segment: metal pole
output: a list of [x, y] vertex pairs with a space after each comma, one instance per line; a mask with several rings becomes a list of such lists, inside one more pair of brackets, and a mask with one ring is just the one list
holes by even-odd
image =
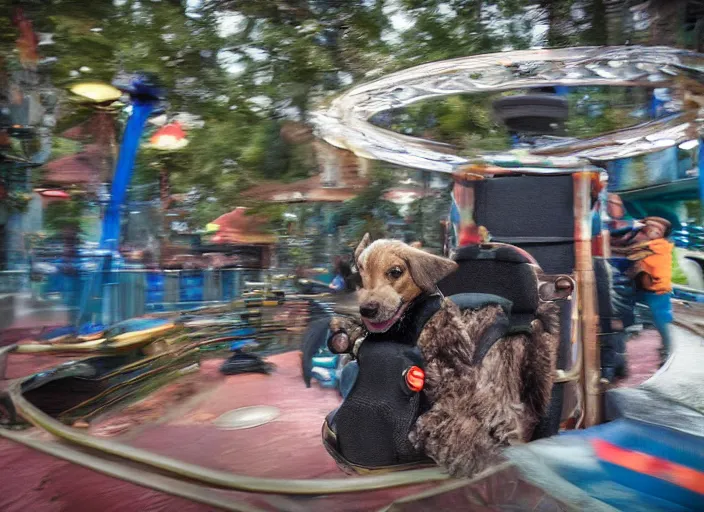
[[[140, 141], [147, 119], [156, 107], [162, 96], [160, 90], [145, 76], [137, 75], [123, 89], [130, 93], [132, 110], [125, 129], [112, 184], [109, 202], [104, 215], [101, 232], [100, 249], [109, 251], [105, 261], [106, 265], [98, 276], [101, 281], [97, 284], [102, 296], [102, 302], [111, 302], [109, 295], [114, 287], [113, 276], [112, 256], [118, 248], [120, 232], [121, 209], [126, 199], [128, 189], [132, 176], [135, 161]], [[107, 284], [102, 277], [106, 276]], [[82, 318], [82, 310], [78, 318]]]
[[113, 180], [110, 199], [103, 222], [101, 237], [100, 248], [115, 251], [119, 243], [121, 208], [125, 201], [129, 184], [131, 180], [134, 165], [141, 136], [148, 117], [154, 108], [155, 102], [149, 100], [145, 101], [137, 99], [132, 102], [133, 111], [128, 119]]
[[704, 226], [704, 137], [700, 136], [699, 141], [698, 165], [699, 199], [699, 224]]
[[577, 289], [579, 316], [579, 328], [581, 335], [582, 363], [583, 363], [581, 384], [584, 398], [584, 426], [588, 427], [600, 424], [602, 417], [602, 403], [600, 349], [598, 342], [597, 331], [596, 283], [593, 269], [591, 239], [591, 182], [594, 173], [586, 172], [578, 172], [573, 174], [575, 238], [575, 278]]

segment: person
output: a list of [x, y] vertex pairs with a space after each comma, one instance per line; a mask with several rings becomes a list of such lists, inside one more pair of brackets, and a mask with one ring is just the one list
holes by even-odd
[[344, 291], [349, 289], [349, 279], [352, 274], [351, 265], [338, 256], [334, 263], [334, 270], [335, 276], [329, 286], [333, 291]]
[[[627, 213], [623, 202], [618, 194], [614, 193], [609, 193], [606, 197], [606, 212], [608, 219], [605, 223], [605, 226], [609, 232], [611, 244], [615, 246], [623, 246], [627, 245], [643, 226], [642, 222], [631, 218]], [[592, 216], [592, 235], [595, 237], [601, 233], [602, 229], [602, 218], [599, 202], [604, 199], [600, 199], [594, 206]]]
[[645, 225], [641, 222], [627, 216], [623, 202], [618, 194], [610, 193], [607, 198], [607, 212], [609, 219], [607, 222], [607, 227], [609, 231], [612, 245], [619, 246], [627, 245], [639, 232]]
[[629, 276], [633, 278], [637, 289], [636, 300], [647, 305], [652, 314], [654, 324], [662, 339], [661, 354], [661, 365], [665, 362], [671, 353], [672, 346], [670, 325], [673, 321], [671, 300], [672, 284], [672, 257], [674, 245], [667, 240], [671, 232], [671, 223], [665, 219], [658, 217], [648, 217], [642, 221], [644, 226], [633, 238], [632, 245], [624, 248], [615, 248], [614, 251], [626, 255], [634, 264], [628, 272]]

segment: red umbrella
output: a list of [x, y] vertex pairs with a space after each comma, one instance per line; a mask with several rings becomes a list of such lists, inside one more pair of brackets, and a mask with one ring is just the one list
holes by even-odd
[[188, 143], [185, 132], [179, 122], [173, 122], [160, 128], [154, 133], [150, 139], [150, 144], [154, 149], [167, 150], [176, 150], [185, 147]]
[[212, 239], [212, 243], [231, 244], [246, 243], [253, 244], [269, 244], [275, 241], [274, 237], [264, 232], [261, 227], [265, 223], [265, 219], [260, 216], [252, 215], [246, 215], [246, 207], [239, 207], [234, 210], [219, 217], [207, 226], [217, 230]]
[[54, 199], [70, 199], [70, 195], [64, 191], [60, 190], [44, 190], [39, 193], [44, 197]]

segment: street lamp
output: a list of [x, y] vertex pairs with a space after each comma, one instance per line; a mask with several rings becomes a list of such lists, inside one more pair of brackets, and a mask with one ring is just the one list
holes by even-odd
[[116, 101], [122, 96], [122, 92], [116, 88], [108, 84], [92, 81], [94, 82], [83, 82], [72, 85], [69, 89], [73, 94], [83, 102], [92, 103], [98, 105], [103, 104], [108, 105]]
[[[189, 142], [180, 122], [173, 122], [163, 126], [156, 131], [150, 139], [149, 147], [156, 150], [166, 152], [173, 152], [185, 148]], [[167, 210], [170, 200], [170, 190], [168, 172], [167, 166], [162, 163], [159, 170], [159, 179], [160, 193], [162, 209]]]

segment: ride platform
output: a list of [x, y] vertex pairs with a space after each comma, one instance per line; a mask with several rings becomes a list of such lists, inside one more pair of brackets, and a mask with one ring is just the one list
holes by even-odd
[[[272, 375], [252, 374], [225, 376], [218, 371], [223, 359], [203, 359], [197, 372], [185, 375], [144, 398], [95, 418], [89, 424], [79, 420], [72, 427], [97, 438], [108, 439], [185, 462], [253, 477], [296, 479], [350, 478], [341, 472], [323, 448], [319, 433], [324, 417], [341, 402], [336, 391], [315, 386], [306, 389], [301, 376], [300, 353], [293, 351], [268, 358], [276, 367]], [[0, 443], [0, 473], [5, 490], [0, 497], [0, 511], [104, 510], [172, 510], [199, 511], [213, 508], [115, 479], [3, 439]], [[445, 489], [449, 484], [430, 484], [402, 488], [311, 498], [286, 497], [215, 490], [211, 491], [229, 500], [253, 506], [255, 510], [356, 510], [379, 510], [395, 502], [393, 510], [415, 510], [430, 498], [434, 505], [466, 498], [460, 488], [447, 489], [442, 497], [430, 489]], [[644, 331], [627, 344], [631, 374], [621, 385], [638, 386], [657, 371], [659, 338], [655, 331]], [[218, 426], [221, 418], [230, 411], [260, 405], [273, 406], [279, 415], [272, 421], [253, 428], [231, 429]], [[44, 355], [10, 354], [7, 378], [19, 378], [70, 360], [53, 354]], [[685, 335], [678, 331], [676, 353], [671, 363], [691, 378], [690, 372], [698, 371], [693, 362], [697, 353], [704, 352], [704, 340], [688, 331]], [[520, 481], [523, 499], [544, 500], [537, 510], [544, 510], [549, 502], [555, 506], [549, 510], [568, 510], [559, 501], [547, 501], [543, 492]], [[484, 487], [475, 490], [478, 496], [491, 491], [491, 486], [517, 476], [504, 472], [488, 479]], [[31, 428], [20, 435], [47, 441], [51, 439], [47, 433]], [[408, 496], [418, 496], [420, 492], [432, 493], [419, 501], [408, 501]]]
[[[272, 375], [252, 374], [225, 376], [218, 371], [223, 359], [205, 360], [197, 373], [184, 376], [142, 400], [94, 420], [89, 425], [81, 422], [73, 426], [97, 437], [106, 438], [191, 463], [253, 477], [300, 479], [347, 478], [337, 467], [322, 445], [320, 431], [325, 416], [339, 405], [341, 399], [336, 391], [315, 386], [306, 389], [301, 376], [299, 352], [287, 352], [267, 359], [277, 367]], [[105, 476], [32, 450], [0, 438], [0, 474], [6, 490], [0, 497], [0, 511], [102, 510], [109, 511], [140, 510], [177, 510], [192, 511], [213, 509]], [[299, 510], [375, 510], [407, 494], [407, 488], [307, 500], [299, 505]], [[217, 419], [229, 411], [259, 405], [273, 406], [278, 410], [278, 417], [272, 422], [253, 428], [234, 430], [216, 427]], [[29, 358], [44, 368], [54, 367], [60, 359], [55, 356], [18, 355], [11, 355], [8, 377], [19, 377], [30, 369]], [[288, 503], [267, 503], [275, 498], [221, 491], [224, 496], [256, 503], [263, 510], [297, 510]], [[32, 432], [32, 436], [47, 440], [46, 433]]]

